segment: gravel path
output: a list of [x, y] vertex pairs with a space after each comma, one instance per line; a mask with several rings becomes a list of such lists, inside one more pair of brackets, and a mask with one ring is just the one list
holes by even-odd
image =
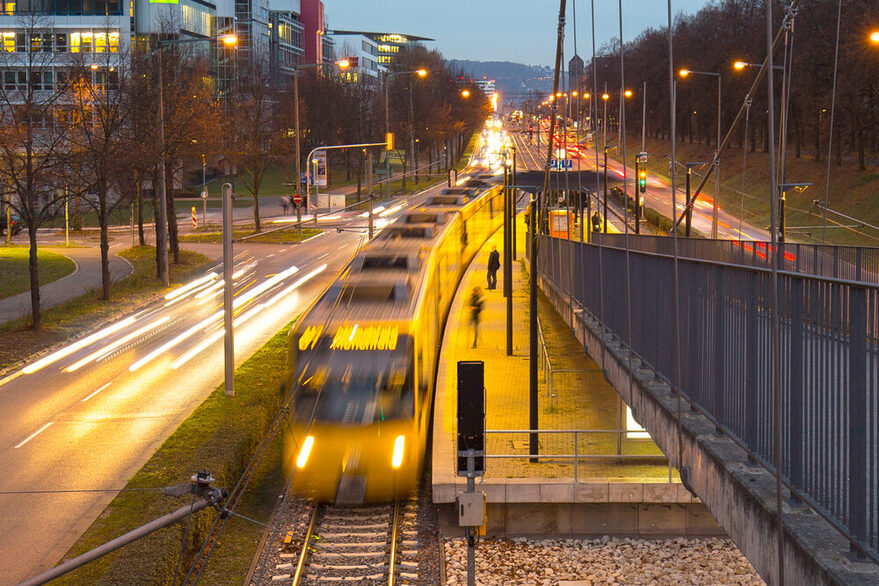
[[[481, 585], [556, 585], [570, 580], [579, 585], [620, 584], [735, 584], [760, 585], [765, 584], [747, 560], [730, 540], [717, 538], [652, 540], [605, 538], [595, 540], [569, 540], [484, 539], [478, 543], [476, 555], [476, 582]], [[466, 585], [466, 543], [463, 538], [445, 540], [447, 586]]]

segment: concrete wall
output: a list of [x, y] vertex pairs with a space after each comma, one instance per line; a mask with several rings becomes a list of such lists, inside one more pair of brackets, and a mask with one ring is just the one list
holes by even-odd
[[[572, 313], [567, 297], [554, 289], [552, 284], [539, 277], [538, 283], [558, 312], [569, 324], [587, 351], [604, 369], [606, 378], [632, 408], [636, 418], [649, 432], [656, 443], [688, 480], [689, 488], [695, 493], [768, 584], [779, 584], [777, 525], [774, 476], [762, 468], [748, 465], [746, 453], [730, 439], [717, 434], [713, 424], [682, 401], [678, 425], [678, 397], [666, 383], [659, 381], [654, 372], [633, 359], [633, 380], [630, 386], [627, 349], [611, 335], [602, 336], [598, 321], [577, 307]], [[879, 584], [879, 568], [874, 564], [850, 562], [847, 556], [849, 545], [830, 525], [806, 507], [790, 507], [786, 498], [782, 505], [784, 528], [784, 584]]]
[[[723, 531], [701, 503], [489, 503], [487, 507], [487, 518], [486, 535], [501, 537], [533, 537], [552, 538], [617, 536], [654, 538], [667, 537], [724, 536]], [[464, 535], [464, 528], [458, 526], [457, 510], [454, 505], [446, 504], [439, 507], [440, 528], [443, 535], [449, 537]]]

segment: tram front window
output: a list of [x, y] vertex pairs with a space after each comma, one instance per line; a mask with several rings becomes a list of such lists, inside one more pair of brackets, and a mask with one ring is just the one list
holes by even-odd
[[368, 425], [375, 422], [413, 417], [414, 405], [411, 363], [404, 352], [360, 352], [355, 360], [350, 353], [337, 352], [329, 356], [313, 356], [313, 364], [301, 377], [294, 410], [295, 419], [334, 422], [356, 425]]

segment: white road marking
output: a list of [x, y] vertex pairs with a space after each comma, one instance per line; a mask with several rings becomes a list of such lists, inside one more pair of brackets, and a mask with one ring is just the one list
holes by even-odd
[[82, 402], [86, 402], [87, 401], [108, 387], [112, 383], [107, 383], [101, 387], [83, 399], [82, 398]]
[[49, 422], [42, 427], [27, 438], [14, 447], [16, 449], [20, 448], [26, 444], [48, 428], [53, 424], [53, 422]]

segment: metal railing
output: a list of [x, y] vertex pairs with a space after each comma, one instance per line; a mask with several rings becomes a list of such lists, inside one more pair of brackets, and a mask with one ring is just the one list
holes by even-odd
[[[787, 271], [778, 275], [779, 357], [782, 480], [795, 499], [804, 502], [848, 539], [854, 550], [879, 562], [879, 286], [850, 279], [837, 261], [835, 278]], [[775, 472], [774, 388], [772, 382], [772, 272], [767, 268], [713, 258], [723, 247], [714, 242], [684, 240], [678, 262], [679, 279], [681, 395], [768, 471]], [[602, 315], [604, 327], [670, 383], [675, 374], [673, 257], [667, 251], [672, 239], [643, 252], [645, 237], [631, 238], [626, 271], [627, 251], [617, 246], [597, 246], [542, 236], [539, 251], [541, 275], [595, 318]], [[812, 247], [812, 258], [853, 260], [863, 280], [876, 249], [842, 248], [834, 255], [829, 247]], [[572, 262], [576, 277], [563, 273]], [[822, 261], [810, 267], [820, 269]]]
[[[485, 430], [486, 436], [495, 435], [519, 435], [528, 436], [535, 433], [541, 435], [573, 435], [573, 453], [550, 454], [541, 452], [538, 457], [542, 462], [562, 460], [572, 460], [574, 467], [574, 482], [579, 483], [579, 467], [581, 461], [597, 460], [607, 462], [639, 461], [668, 463], [668, 478], [672, 479], [672, 469], [667, 457], [661, 453], [655, 454], [625, 454], [620, 452], [619, 447], [614, 453], [581, 453], [579, 447], [579, 441], [582, 436], [593, 435], [608, 435], [612, 434], [618, 437], [625, 435], [629, 431], [618, 429], [606, 430], [600, 429], [598, 430]], [[524, 454], [493, 454], [486, 450], [485, 459], [524, 459], [533, 460], [533, 456], [529, 454], [526, 446]], [[640, 440], [631, 440], [643, 447], [644, 442]]]
[[[779, 271], [875, 284], [879, 284], [879, 247], [860, 247], [793, 243], [779, 242], [776, 247], [779, 258]], [[745, 240], [710, 240], [690, 238], [678, 238], [678, 258], [711, 261], [771, 269], [773, 247], [770, 242]], [[665, 236], [629, 235], [629, 250], [668, 256], [673, 254], [674, 240]], [[626, 236], [622, 234], [596, 234], [594, 238], [600, 238], [604, 245], [615, 248], [624, 248]]]
[[543, 374], [546, 387], [546, 391], [545, 395], [549, 402], [549, 412], [554, 412], [555, 408], [555, 400], [558, 396], [555, 390], [555, 376], [565, 374], [583, 374], [587, 371], [580, 369], [560, 369], [553, 367], [546, 345], [541, 323], [538, 317], [538, 368]]

